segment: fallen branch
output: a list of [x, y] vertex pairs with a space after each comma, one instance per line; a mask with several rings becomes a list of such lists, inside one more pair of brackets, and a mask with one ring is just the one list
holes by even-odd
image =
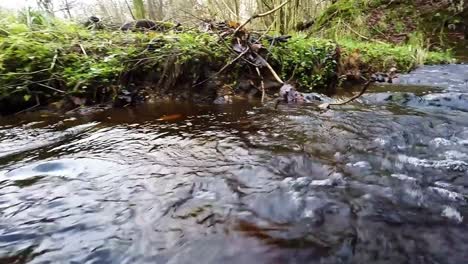
[[264, 37], [268, 36], [267, 35], [271, 30], [271, 29], [277, 21], [277, 18], [275, 18], [268, 28], [266, 30], [260, 37], [257, 41], [259, 43], [261, 43], [261, 41]]
[[36, 95], [35, 94], [36, 104], [33, 106], [23, 110], [16, 113], [14, 114], [16, 115], [27, 112], [36, 108], [40, 106], [40, 101], [38, 96]]
[[136, 18], [130, 5], [127, 0], [125, 0], [125, 2], [130, 14], [134, 21], [135, 19], [136, 21]]
[[83, 45], [81, 44], [79, 44], [80, 47], [82, 51], [86, 58], [87, 57], [88, 57], [87, 53]]
[[265, 97], [265, 88], [263, 76], [261, 74], [259, 67], [256, 67], [256, 71], [261, 81], [262, 96], [261, 99], [262, 104], [264, 103]]
[[205, 83], [210, 80], [214, 78], [220, 74], [235, 62], [244, 56], [244, 55], [251, 49], [247, 48], [234, 59], [226, 64], [226, 65], [213, 75], [201, 82], [195, 84], [191, 87], [195, 87]]
[[55, 54], [52, 61], [50, 68], [50, 70], [53, 70], [56, 64], [58, 57], [58, 50], [55, 50]]
[[34, 83], [45, 88], [61, 93], [65, 94], [66, 92], [63, 91], [55, 88], [48, 85], [43, 84], [36, 82], [38, 83]]
[[319, 108], [324, 109], [329, 109], [331, 105], [332, 106], [339, 106], [347, 104], [359, 98], [365, 93], [372, 83], [376, 82], [374, 81], [376, 80], [372, 79], [366, 82], [363, 88], [359, 94], [354, 96], [347, 100], [343, 102], [327, 103], [326, 103], [319, 105]]
[[31, 72], [11, 72], [4, 74], [0, 74], [0, 76], [17, 75], [32, 75], [43, 72], [48, 71], [50, 70], [48, 69], [42, 69], [44, 70], [40, 70]]
[[251, 17], [246, 21], [238, 27], [236, 29], [233, 34], [234, 35], [236, 35], [237, 32], [243, 28], [254, 19], [267, 16], [277, 11], [291, 1], [289, 0], [287, 0], [281, 4], [277, 7], [267, 12], [259, 14], [256, 14]]
[[274, 70], [270, 64], [262, 57], [257, 53], [255, 51], [254, 53], [259, 59], [260, 57], [261, 63], [262, 61], [262, 66], [266, 66], [272, 74], [275, 79], [281, 84], [285, 83], [284, 82]]

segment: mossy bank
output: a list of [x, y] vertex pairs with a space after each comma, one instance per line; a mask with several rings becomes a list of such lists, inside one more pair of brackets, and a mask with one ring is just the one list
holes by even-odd
[[406, 44], [423, 46], [427, 48], [435, 49], [443, 47], [450, 47], [454, 42], [464, 38], [468, 38], [468, 1], [462, 0], [443, 0], [439, 1], [419, 0], [410, 0], [406, 1], [396, 0], [336, 0], [316, 21], [312, 34], [334, 38], [346, 36], [360, 40], [380, 41], [398, 44]]
[[[211, 102], [225, 90], [233, 94], [260, 95], [248, 90], [260, 90], [260, 78], [248, 62], [240, 60], [229, 66], [229, 70], [217, 75], [219, 70], [229, 64], [238, 54], [222, 41], [217, 34], [191, 30], [180, 32], [126, 32], [106, 30], [89, 30], [78, 24], [55, 20], [37, 20], [33, 23], [19, 17], [11, 17], [2, 21], [0, 36], [0, 110], [1, 114], [14, 113], [31, 107], [53, 104], [60, 107], [68, 107], [112, 102], [123, 105], [152, 96]], [[311, 38], [304, 35], [295, 35], [288, 42], [275, 44], [264, 42], [264, 56], [277, 73], [285, 80], [294, 79], [300, 89], [307, 91], [326, 91], [336, 87], [340, 75], [352, 75], [357, 71], [363, 74], [373, 71], [385, 71], [393, 67], [405, 72], [422, 63], [445, 63], [451, 60], [450, 54], [443, 52], [430, 52], [411, 45], [399, 46], [383, 43], [361, 42], [344, 39], [337, 42], [329, 40]], [[271, 94], [276, 92], [274, 84], [267, 92]], [[268, 71], [262, 71], [267, 79]]]

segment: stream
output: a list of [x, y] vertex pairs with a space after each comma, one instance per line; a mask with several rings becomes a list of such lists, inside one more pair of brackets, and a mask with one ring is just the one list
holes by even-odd
[[467, 263], [468, 254], [468, 65], [451, 65], [426, 66], [400, 78], [397, 85], [374, 86], [364, 97], [348, 105], [322, 112], [316, 104], [264, 106], [255, 103], [237, 102], [231, 105], [149, 104], [123, 109], [92, 108], [62, 115], [40, 112], [0, 118], [0, 263], [336, 263]]

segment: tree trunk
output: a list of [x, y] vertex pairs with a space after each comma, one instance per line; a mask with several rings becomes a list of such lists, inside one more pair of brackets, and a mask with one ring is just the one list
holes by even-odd
[[38, 6], [44, 10], [47, 14], [53, 17], [55, 16], [53, 9], [53, 5], [52, 0], [37, 0], [37, 2]]
[[163, 4], [163, 0], [159, 0], [158, 10], [157, 15], [158, 17], [157, 18], [158, 20], [162, 20], [164, 19]]
[[136, 19], [143, 19], [146, 17], [144, 4], [143, 1], [144, 0], [133, 0], [133, 4], [134, 14]]
[[128, 0], [125, 0], [125, 2], [126, 4], [130, 14], [133, 19], [135, 20], [136, 18], [129, 3], [128, 4]]
[[157, 20], [157, 17], [155, 4], [154, 1], [156, 0], [147, 0], [148, 13], [148, 17], [153, 20]]
[[72, 18], [72, 15], [70, 9], [70, 5], [68, 0], [64, 0], [65, 4], [65, 7], [64, 7], [68, 16], [68, 17], [71, 21]]

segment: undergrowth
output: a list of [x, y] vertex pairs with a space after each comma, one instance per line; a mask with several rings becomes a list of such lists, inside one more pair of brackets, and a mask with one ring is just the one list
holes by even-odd
[[344, 38], [352, 38], [361, 41], [374, 40], [392, 43], [407, 44], [416, 39], [423, 48], [443, 47], [448, 45], [447, 40], [450, 35], [450, 27], [460, 31], [463, 27], [463, 18], [467, 13], [466, 0], [433, 1], [415, 0], [402, 1], [384, 0], [337, 0], [319, 16], [311, 33], [318, 36], [335, 39]]
[[[137, 80], [132, 80], [128, 75], [134, 75], [143, 78], [153, 75], [153, 86], [162, 86], [168, 90], [180, 80], [189, 83], [199, 82], [207, 78], [205, 69], [211, 68], [211, 72], [216, 72], [238, 55], [219, 41], [219, 35], [193, 31], [160, 33], [152, 32], [125, 32], [106, 30], [88, 30], [78, 24], [46, 17], [37, 12], [21, 12], [16, 16], [4, 15], [0, 22], [0, 44], [0, 104], [7, 102], [17, 104], [32, 105], [38, 97], [42, 104], [69, 96], [78, 96], [86, 99], [93, 103], [104, 100], [111, 100]], [[365, 42], [344, 38], [332, 40], [309, 38], [304, 35], [295, 35], [288, 42], [272, 45], [265, 43], [269, 50], [266, 58], [284, 80], [293, 77], [304, 90], [327, 89], [340, 73], [340, 66], [347, 57], [359, 55], [360, 61], [368, 69], [384, 71], [394, 66], [403, 72], [425, 63], [444, 63], [450, 61], [450, 53], [430, 52], [412, 44], [401, 46], [370, 42]], [[236, 68], [223, 74], [240, 75], [247, 70]], [[235, 76], [238, 80], [242, 76]]]

